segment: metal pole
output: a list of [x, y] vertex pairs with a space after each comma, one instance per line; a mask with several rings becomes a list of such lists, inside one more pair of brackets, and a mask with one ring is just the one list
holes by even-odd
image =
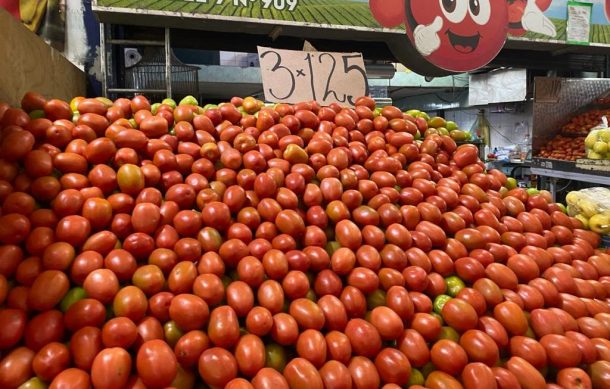
[[166, 92], [168, 98], [172, 98], [172, 82], [171, 61], [171, 51], [170, 32], [170, 28], [165, 28], [165, 64]]
[[102, 80], [102, 93], [103, 97], [108, 97], [108, 91], [107, 93], [108, 88], [107, 71], [106, 54], [107, 56], [106, 48], [105, 25], [105, 23], [100, 23], [100, 63]]

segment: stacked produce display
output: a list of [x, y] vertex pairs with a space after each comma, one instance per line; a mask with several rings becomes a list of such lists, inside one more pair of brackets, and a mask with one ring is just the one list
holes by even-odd
[[414, 139], [425, 122], [390, 105], [379, 110], [371, 98], [358, 98], [355, 108], [321, 107], [315, 102], [267, 106], [250, 97], [215, 106], [199, 107], [194, 99], [152, 105], [144, 96], [115, 100], [78, 98], [69, 103], [28, 92], [19, 109], [0, 104], [0, 388], [269, 388], [352, 388], [473, 389], [610, 388], [610, 255], [599, 249], [600, 237], [552, 202], [549, 193], [506, 188], [507, 178], [497, 170], [486, 171], [474, 145], [457, 146], [453, 138], [433, 130], [421, 141]]
[[563, 136], [559, 134], [552, 139], [542, 150], [540, 150], [537, 156], [541, 158], [558, 159], [558, 160], [575, 161], [580, 158], [584, 158], [586, 154], [585, 149], [585, 137], [580, 136], [576, 137]]
[[[581, 158], [596, 159], [610, 159], [608, 152], [610, 137], [610, 130], [603, 130], [598, 128], [602, 125], [603, 117], [610, 117], [610, 109], [593, 109], [575, 116], [561, 128], [560, 132], [552, 139], [538, 152], [537, 157], [573, 161]], [[600, 104], [608, 102], [601, 100], [596, 101]]]

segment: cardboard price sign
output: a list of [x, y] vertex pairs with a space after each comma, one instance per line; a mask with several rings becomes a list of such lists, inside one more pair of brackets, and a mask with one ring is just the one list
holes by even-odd
[[361, 53], [308, 52], [301, 51], [282, 50], [258, 46], [265, 100], [272, 102], [296, 103], [314, 100], [325, 106], [334, 103], [353, 106], [357, 97], [368, 95], [369, 91], [365, 67]]

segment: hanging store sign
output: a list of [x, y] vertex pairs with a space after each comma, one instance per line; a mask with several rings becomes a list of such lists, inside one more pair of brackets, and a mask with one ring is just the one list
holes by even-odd
[[354, 106], [356, 97], [368, 95], [368, 83], [362, 54], [355, 53], [312, 52], [285, 50], [281, 50], [259, 46], [258, 50], [264, 91], [266, 101], [292, 103], [315, 100], [324, 105], [335, 103]]
[[[99, 14], [102, 21], [145, 24], [148, 19], [152, 25], [163, 25], [163, 19], [168, 26], [226, 31], [241, 31], [272, 36], [287, 35], [309, 38], [313, 36], [326, 39], [385, 42], [398, 61], [423, 74], [436, 75], [449, 72], [463, 72], [481, 68], [493, 60], [508, 39], [536, 43], [570, 44], [573, 39], [568, 37], [568, 3], [573, 4], [571, 0], [182, 0], [94, 0], [93, 9]], [[590, 46], [610, 46], [610, 0], [592, 0], [589, 40]], [[319, 29], [329, 29], [328, 33]]]
[[[167, 0], [163, 1], [153, 0], [94, 0], [94, 8], [99, 12], [123, 12], [127, 9], [138, 9], [149, 15], [166, 16], [196, 17], [209, 20], [218, 20], [260, 23], [268, 23], [291, 26], [314, 27], [321, 27], [339, 29], [349, 28], [364, 31], [379, 31], [383, 29], [373, 17], [368, 4], [366, 0], [216, 0]], [[137, 18], [143, 16], [133, 13], [133, 17]], [[401, 31], [398, 27], [395, 32]]]

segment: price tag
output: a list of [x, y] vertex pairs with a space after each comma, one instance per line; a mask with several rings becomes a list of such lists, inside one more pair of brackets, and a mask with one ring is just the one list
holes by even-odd
[[314, 100], [325, 106], [335, 102], [344, 105], [354, 106], [356, 98], [370, 94], [362, 53], [306, 52], [302, 51], [282, 50], [263, 47], [258, 47], [265, 99], [271, 102], [295, 103]]

